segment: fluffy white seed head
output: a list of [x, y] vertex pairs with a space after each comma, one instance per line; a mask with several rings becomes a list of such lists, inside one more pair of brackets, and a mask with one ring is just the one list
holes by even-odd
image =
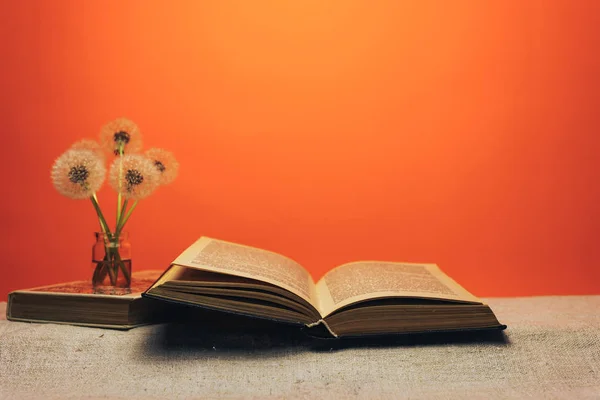
[[111, 165], [109, 179], [110, 184], [117, 192], [122, 194], [126, 199], [138, 200], [148, 196], [159, 186], [159, 173], [150, 159], [140, 154], [128, 154], [116, 158]]
[[104, 165], [104, 160], [95, 152], [91, 150], [81, 149], [69, 149], [58, 158], [55, 161], [51, 171], [51, 177], [53, 184], [59, 193], [67, 197], [75, 199], [84, 199], [90, 197], [99, 190], [103, 183], [106, 175], [106, 169]]
[[179, 164], [172, 153], [166, 150], [158, 148], [153, 148], [146, 151], [146, 156], [152, 161], [154, 166], [159, 173], [159, 183], [162, 185], [171, 183], [177, 176], [179, 168]]
[[137, 125], [132, 121], [126, 118], [118, 118], [108, 123], [101, 129], [100, 136], [100, 143], [105, 150], [115, 155], [119, 155], [119, 148], [122, 147], [124, 154], [139, 152], [142, 147], [142, 140], [140, 131]]

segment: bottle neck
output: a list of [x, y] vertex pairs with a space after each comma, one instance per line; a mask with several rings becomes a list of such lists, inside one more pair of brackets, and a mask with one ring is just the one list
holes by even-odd
[[106, 243], [112, 243], [116, 246], [118, 246], [119, 242], [127, 240], [129, 235], [127, 231], [122, 231], [124, 232], [120, 232], [118, 237], [116, 237], [114, 233], [108, 234], [107, 234], [103, 232], [95, 232], [95, 235], [96, 241], [102, 241]]

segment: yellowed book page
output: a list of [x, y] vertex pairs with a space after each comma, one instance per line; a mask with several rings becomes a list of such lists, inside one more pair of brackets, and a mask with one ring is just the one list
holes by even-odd
[[479, 299], [467, 291], [445, 274], [434, 264], [403, 263], [374, 261], [359, 261], [342, 265], [330, 271], [322, 277], [316, 285], [319, 298], [318, 309], [323, 317], [327, 316], [337, 309], [360, 301], [391, 297], [410, 297], [451, 300], [458, 301], [481, 303]]
[[152, 286], [152, 288], [157, 287], [168, 281], [175, 280], [182, 276], [187, 268], [177, 265], [171, 265], [167, 270]]
[[311, 276], [302, 266], [293, 260], [282, 255], [265, 250], [243, 245], [206, 237], [202, 237], [181, 254], [173, 263], [174, 264], [196, 269], [234, 275], [263, 281], [283, 288], [297, 295], [316, 307], [316, 288]]

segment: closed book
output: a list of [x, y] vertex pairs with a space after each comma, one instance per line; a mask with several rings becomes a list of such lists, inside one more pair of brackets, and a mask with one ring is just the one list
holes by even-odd
[[77, 281], [14, 291], [8, 294], [7, 319], [15, 321], [36, 322], [45, 322], [118, 329], [128, 329], [138, 326], [163, 320], [165, 306], [158, 302], [142, 297], [142, 292], [149, 288], [158, 278], [162, 271], [149, 270], [132, 273], [131, 288], [108, 288], [96, 289], [92, 287], [91, 279], [87, 281]]

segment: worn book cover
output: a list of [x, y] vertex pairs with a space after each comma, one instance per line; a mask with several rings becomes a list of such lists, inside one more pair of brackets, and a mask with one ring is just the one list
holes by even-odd
[[141, 297], [142, 292], [147, 290], [158, 278], [163, 271], [150, 270], [133, 272], [131, 285], [130, 289], [112, 288], [108, 291], [104, 290], [100, 293], [92, 287], [91, 280], [70, 282], [14, 291], [9, 294], [6, 315], [8, 320], [32, 322], [47, 322], [121, 329], [127, 329], [137, 326], [161, 320], [164, 306], [157, 302]]

